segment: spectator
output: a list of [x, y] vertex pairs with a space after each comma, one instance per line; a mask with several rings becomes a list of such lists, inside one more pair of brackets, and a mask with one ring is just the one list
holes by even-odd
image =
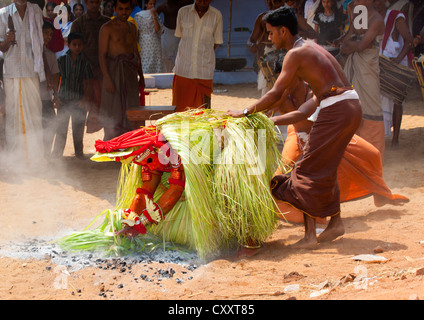
[[80, 3], [76, 3], [72, 8], [73, 8], [73, 12], [74, 18], [75, 19], [79, 18], [85, 11], [85, 7]]
[[[77, 4], [82, 6], [83, 8], [83, 10], [81, 14], [86, 12], [87, 10], [87, 8], [84, 0], [71, 0], [70, 3], [71, 8], [74, 10], [75, 5]], [[76, 17], [77, 19], [77, 16]]]
[[89, 63], [82, 54], [84, 44], [82, 34], [71, 32], [68, 37], [68, 43], [69, 49], [67, 53], [59, 58], [58, 63], [60, 72], [61, 82], [56, 102], [58, 106], [57, 111], [57, 126], [56, 137], [52, 154], [54, 158], [62, 157], [66, 143], [70, 117], [72, 120], [72, 132], [75, 156], [80, 159], [84, 159], [83, 146], [84, 126], [85, 128], [87, 96], [89, 89], [89, 81], [93, 76]]
[[[249, 50], [252, 54], [256, 54], [256, 59], [255, 64], [258, 65], [261, 58], [266, 54], [272, 51], [275, 51], [275, 49], [272, 45], [268, 39], [268, 33], [266, 30], [265, 22], [262, 19], [266, 12], [263, 12], [257, 16], [254, 26], [253, 30], [248, 40], [247, 45]], [[258, 69], [258, 73], [257, 84], [262, 96], [269, 90], [267, 86], [265, 77], [260, 69]], [[270, 11], [278, 8], [284, 5], [284, 1], [278, 1], [266, 0], [267, 5]]]
[[156, 0], [147, 0], [145, 8], [135, 15], [138, 31], [138, 40], [140, 48], [142, 48], [141, 53], [141, 61], [144, 73], [162, 73], [162, 60], [161, 37], [163, 26], [155, 9]]
[[[386, 28], [380, 50], [380, 54], [390, 59], [393, 63], [408, 67], [412, 60], [413, 55], [411, 49], [413, 41], [413, 37], [409, 31], [408, 24], [405, 15], [400, 11], [387, 9], [386, 0], [374, 0], [374, 7], [384, 19]], [[392, 148], [398, 147], [399, 143], [399, 136], [403, 110], [403, 103], [395, 102], [392, 99], [382, 92], [381, 95], [381, 99], [385, 129], [385, 135], [390, 137], [392, 128], [393, 126]], [[405, 97], [408, 90], [405, 86]], [[380, 65], [380, 69], [385, 67]]]
[[40, 95], [42, 102], [42, 123], [43, 131], [44, 153], [45, 158], [48, 159], [50, 156], [55, 133], [56, 117], [53, 100], [56, 96], [59, 84], [59, 68], [55, 53], [50, 50], [46, 46], [50, 41], [53, 35], [55, 28], [50, 22], [44, 21], [42, 30], [43, 32], [43, 40], [44, 44], [43, 48], [44, 66], [46, 74], [46, 81], [40, 82]]
[[213, 89], [213, 78], [215, 66], [215, 50], [219, 45], [223, 43], [223, 25], [221, 12], [210, 5], [212, 0], [196, 0], [193, 5], [183, 7], [178, 11], [176, 30], [175, 34], [180, 40], [176, 61], [172, 92], [173, 96], [173, 105], [176, 105], [176, 111], [182, 111], [188, 108], [198, 108], [202, 106], [207, 108], [211, 108], [211, 96]]
[[[29, 3], [25, 0], [20, 0], [0, 9], [0, 50], [5, 53], [3, 71], [5, 94], [5, 128], [6, 142], [8, 150], [16, 152], [17, 159], [31, 156], [31, 163], [43, 158], [42, 137], [42, 109], [39, 88], [39, 82], [45, 80], [45, 74], [43, 60], [43, 41], [42, 31], [43, 17], [42, 12], [38, 5]], [[13, 23], [15, 31], [8, 31], [8, 19]]]
[[99, 32], [102, 25], [111, 19], [101, 14], [100, 9], [101, 0], [84, 0], [87, 7], [87, 11], [72, 23], [71, 32], [78, 32], [83, 34], [84, 41], [83, 54], [84, 58], [89, 62], [94, 77], [89, 81], [91, 82], [90, 89], [91, 87], [90, 105], [87, 123], [87, 133], [93, 133], [102, 129], [101, 125], [98, 122], [98, 116], [100, 108], [101, 98], [101, 90], [103, 82], [102, 71], [101, 73], [99, 62], [99, 52], [98, 48], [99, 38]]
[[[47, 44], [47, 48], [56, 53], [62, 51], [64, 48], [64, 40], [62, 34], [60, 30], [55, 28], [55, 30], [53, 34], [52, 39], [48, 45]], [[46, 11], [47, 17], [44, 17], [44, 20], [54, 24], [54, 21], [57, 15], [54, 11], [54, 10], [57, 5], [55, 2], [48, 2], [45, 7]]]
[[4, 53], [0, 52], [0, 152], [4, 149], [6, 145], [5, 136], [5, 98], [3, 80], [3, 65], [4, 61], [3, 54]]
[[307, 19], [305, 19], [303, 9], [300, 0], [286, 0], [284, 6], [287, 8], [291, 8], [295, 11], [298, 22], [299, 35], [303, 38], [311, 39], [315, 39], [319, 36], [318, 35], [312, 27], [308, 23]]
[[[109, 140], [126, 132], [131, 130], [130, 124], [126, 114], [128, 108], [139, 106], [139, 88], [144, 86], [144, 79], [137, 44], [137, 30], [133, 23], [128, 21], [131, 11], [131, 4], [130, 0], [115, 0], [114, 9], [116, 17], [102, 26], [99, 37], [99, 61], [104, 80], [102, 91], [100, 114], [100, 119], [101, 123], [104, 127], [104, 141]], [[140, 81], [136, 80], [139, 75]]]
[[114, 1], [112, 0], [105, 0], [103, 3], [103, 11], [102, 11], [104, 16], [106, 16], [110, 18], [114, 16], [114, 12], [113, 5]]
[[[379, 56], [380, 44], [385, 28], [384, 21], [380, 14], [373, 7], [373, 0], [355, 0], [355, 5], [364, 5], [367, 9], [367, 16], [368, 28], [364, 30], [360, 28], [356, 29], [355, 24], [351, 24], [348, 33], [344, 36], [340, 46], [340, 52], [347, 56], [344, 66], [344, 70], [348, 79], [352, 84], [359, 96], [361, 102], [363, 114], [362, 122], [357, 134], [375, 146], [380, 151], [382, 159], [384, 158], [385, 142], [384, 132], [383, 111], [381, 105], [380, 95], [379, 64]], [[350, 21], [354, 21], [355, 17], [351, 17]]]
[[178, 11], [183, 5], [182, 0], [168, 0], [157, 7], [157, 13], [159, 16], [163, 13], [163, 33], [161, 38], [163, 71], [169, 74], [173, 70], [175, 63], [176, 55], [178, 50], [178, 46], [180, 39], [177, 37], [175, 35], [176, 22]]
[[315, 30], [318, 34], [317, 42], [334, 56], [338, 55], [339, 49], [332, 43], [342, 35], [344, 27], [345, 18], [342, 13], [340, 13], [335, 0], [321, 0], [316, 12], [315, 16], [313, 21], [315, 25]]

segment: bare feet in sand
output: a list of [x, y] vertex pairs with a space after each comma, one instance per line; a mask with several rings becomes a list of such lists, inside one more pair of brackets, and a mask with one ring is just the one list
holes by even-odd
[[405, 198], [399, 198], [391, 200], [378, 194], [373, 194], [374, 202], [375, 206], [377, 207], [381, 207], [387, 204], [395, 205], [397, 206], [401, 206], [409, 202], [409, 199]]
[[343, 235], [345, 232], [344, 226], [341, 219], [340, 214], [337, 215], [332, 217], [331, 218], [327, 227], [317, 238], [318, 242], [328, 242], [334, 240], [339, 237]]
[[297, 242], [289, 246], [290, 248], [295, 249], [303, 249], [312, 250], [317, 248], [318, 246], [318, 242], [316, 238], [314, 239], [309, 239], [305, 237]]

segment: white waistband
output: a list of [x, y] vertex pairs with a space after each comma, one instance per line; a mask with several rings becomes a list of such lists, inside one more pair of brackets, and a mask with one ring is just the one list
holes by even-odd
[[354, 89], [350, 90], [348, 90], [336, 96], [332, 96], [322, 100], [316, 110], [308, 119], [309, 120], [315, 122], [318, 116], [320, 110], [330, 106], [340, 101], [350, 99], [359, 99], [358, 95]]
[[353, 89], [349, 90], [348, 90], [340, 94], [335, 96], [331, 96], [327, 98], [322, 100], [320, 103], [320, 108], [322, 109], [330, 106], [340, 101], [350, 99], [359, 99], [359, 97], [355, 90]]

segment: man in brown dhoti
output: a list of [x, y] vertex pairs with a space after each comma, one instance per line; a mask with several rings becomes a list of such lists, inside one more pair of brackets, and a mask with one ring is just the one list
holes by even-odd
[[[137, 44], [137, 30], [133, 23], [127, 21], [132, 9], [130, 0], [116, 0], [114, 3], [114, 9], [116, 13], [116, 18], [103, 25], [100, 31], [99, 40], [99, 60], [104, 79], [103, 83], [100, 113], [100, 121], [104, 128], [104, 141], [109, 140], [126, 132], [131, 130], [126, 113], [127, 108], [139, 106], [139, 85], [144, 86], [144, 79]], [[137, 76], [141, 76], [139, 82]]]
[[[337, 181], [337, 169], [348, 144], [360, 124], [362, 116], [361, 106], [357, 95], [348, 82], [341, 67], [332, 55], [318, 45], [310, 41], [304, 42], [298, 35], [296, 14], [290, 9], [280, 8], [270, 12], [264, 17], [270, 39], [278, 50], [282, 48], [287, 50], [281, 72], [273, 88], [258, 101], [241, 112], [228, 110], [227, 114], [238, 117], [252, 113], [266, 110], [273, 107], [274, 103], [290, 93], [290, 88], [294, 80], [302, 80], [308, 83], [314, 96], [301, 106], [298, 110], [299, 121], [311, 115], [317, 104], [321, 105], [318, 116], [311, 129], [308, 142], [305, 147], [303, 157], [297, 162], [289, 175], [281, 175], [274, 177], [271, 183], [272, 193], [276, 199], [285, 201], [304, 212], [305, 236], [294, 246], [300, 248], [313, 248], [320, 242], [333, 240], [344, 233], [344, 228], [340, 215], [340, 193]], [[331, 216], [330, 221], [326, 229], [317, 238], [315, 218]]]

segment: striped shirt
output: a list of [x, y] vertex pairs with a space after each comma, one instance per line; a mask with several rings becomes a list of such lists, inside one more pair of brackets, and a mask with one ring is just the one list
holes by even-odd
[[176, 59], [174, 73], [179, 76], [192, 79], [203, 79], [208, 80], [213, 79], [215, 64], [215, 57], [214, 44], [223, 44], [223, 26], [222, 15], [220, 11], [210, 5], [208, 11], [200, 18], [195, 8], [195, 3], [181, 8], [178, 13], [175, 36], [181, 38]]
[[65, 100], [79, 100], [83, 97], [84, 93], [83, 80], [87, 80], [93, 78], [92, 70], [88, 62], [82, 56], [82, 54], [79, 55], [75, 61], [71, 57], [71, 53], [69, 50], [66, 54], [58, 58], [58, 64], [61, 78], [60, 83], [60, 88], [58, 94], [58, 98]]

